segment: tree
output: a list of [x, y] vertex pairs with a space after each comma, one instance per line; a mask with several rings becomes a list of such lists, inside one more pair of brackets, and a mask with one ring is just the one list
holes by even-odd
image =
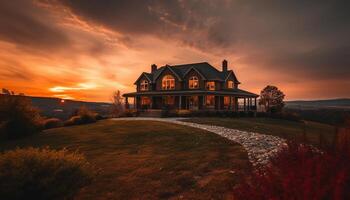
[[4, 137], [8, 138], [13, 139], [32, 134], [40, 131], [40, 127], [41, 117], [37, 109], [32, 106], [31, 101], [28, 97], [22, 96], [12, 95], [12, 92], [8, 92], [5, 90], [6, 95], [0, 95], [0, 137]]
[[268, 85], [262, 90], [260, 94], [259, 105], [263, 105], [264, 106], [266, 111], [271, 113], [272, 112], [280, 112], [282, 109], [284, 105], [284, 103], [283, 101], [285, 96], [284, 93], [275, 86]]
[[121, 95], [121, 93], [118, 89], [117, 91], [114, 91], [112, 97], [112, 115], [115, 117], [121, 116], [120, 115], [123, 111], [123, 102], [122, 104], [123, 99]]

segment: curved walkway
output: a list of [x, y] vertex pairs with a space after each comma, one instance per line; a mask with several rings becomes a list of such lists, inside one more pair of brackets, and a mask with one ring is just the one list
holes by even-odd
[[185, 118], [151, 118], [133, 117], [128, 118], [114, 118], [111, 120], [146, 120], [166, 122], [198, 128], [207, 131], [212, 132], [242, 145], [246, 150], [248, 154], [249, 159], [253, 166], [264, 165], [269, 162], [269, 158], [275, 154], [285, 145], [286, 140], [275, 136], [268, 135], [257, 133], [237, 130], [223, 127], [219, 126], [200, 124], [189, 122], [179, 121]]

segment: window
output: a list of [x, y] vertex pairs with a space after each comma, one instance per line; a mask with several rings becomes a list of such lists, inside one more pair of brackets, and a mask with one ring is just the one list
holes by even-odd
[[230, 96], [224, 96], [224, 106], [229, 106], [231, 102], [230, 100]]
[[234, 87], [234, 82], [232, 81], [228, 81], [227, 84], [228, 84], [227, 87], [231, 89], [235, 88]]
[[215, 82], [213, 81], [209, 81], [211, 82], [207, 82], [206, 85], [206, 89], [209, 90], [215, 90]]
[[140, 89], [141, 91], [145, 91], [149, 89], [149, 86], [148, 81], [144, 80], [142, 80], [140, 84]]
[[199, 77], [194, 76], [190, 77], [189, 82], [189, 88], [191, 89], [195, 89], [199, 87], [199, 83], [198, 78]]
[[150, 105], [151, 103], [151, 101], [149, 97], [146, 97], [142, 96], [141, 99], [141, 105]]
[[206, 97], [206, 106], [210, 107], [215, 105], [215, 96], [213, 95], [209, 95], [207, 96]]
[[175, 97], [173, 96], [164, 96], [163, 99], [163, 104], [168, 105], [174, 105], [175, 103]]
[[162, 82], [162, 89], [165, 90], [170, 90], [175, 89], [175, 81], [174, 77], [170, 75], [167, 75], [163, 77]]

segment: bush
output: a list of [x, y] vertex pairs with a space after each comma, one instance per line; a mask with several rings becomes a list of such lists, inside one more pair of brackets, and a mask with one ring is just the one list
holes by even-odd
[[64, 122], [64, 126], [80, 125], [83, 124], [80, 116], [74, 116], [72, 117], [68, 120]]
[[329, 151], [322, 153], [315, 151], [313, 147], [294, 144], [289, 144], [287, 148], [283, 149], [276, 157], [272, 159], [270, 165], [254, 173], [243, 183], [235, 189], [238, 199], [295, 199], [350, 199], [350, 157], [349, 145], [345, 148], [338, 149], [335, 151]]
[[0, 196], [4, 199], [63, 199], [70, 198], [82, 187], [91, 182], [95, 174], [93, 169], [81, 154], [68, 152], [64, 149], [58, 151], [47, 148], [42, 149], [32, 148], [26, 149], [18, 149], [2, 153], [0, 157]]
[[78, 112], [78, 116], [80, 116], [81, 120], [81, 122], [82, 124], [93, 123], [97, 121], [96, 118], [96, 116], [97, 114], [89, 110], [87, 107], [83, 106], [80, 108], [79, 108]]
[[68, 126], [85, 124], [92, 123], [96, 122], [98, 118], [103, 118], [96, 113], [91, 111], [87, 108], [88, 107], [83, 106], [76, 111], [76, 116], [73, 116], [68, 120], [64, 122], [64, 126]]
[[39, 132], [41, 128], [41, 118], [38, 111], [31, 104], [30, 99], [24, 96], [6, 95], [0, 95], [0, 118], [1, 130], [0, 135], [6, 138], [14, 139], [33, 134]]
[[62, 120], [55, 118], [51, 118], [47, 119], [43, 121], [43, 125], [44, 129], [48, 129], [53, 128], [62, 127], [63, 125], [63, 124]]
[[136, 109], [125, 109], [122, 114], [121, 114], [117, 117], [134, 117], [138, 116], [138, 113]]

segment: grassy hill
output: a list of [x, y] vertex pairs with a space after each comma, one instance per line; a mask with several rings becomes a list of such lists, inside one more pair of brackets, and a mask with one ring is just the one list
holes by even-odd
[[99, 169], [100, 173], [94, 182], [82, 190], [74, 199], [232, 199], [233, 187], [245, 177], [251, 169], [247, 153], [242, 146], [217, 135], [203, 130], [168, 123], [145, 121], [121, 121], [103, 120], [93, 124], [51, 129], [38, 134], [20, 140], [0, 142], [0, 151], [30, 146], [41, 147], [49, 146], [55, 149], [60, 149], [65, 147], [69, 150], [74, 151], [78, 150], [85, 155], [89, 162]]

